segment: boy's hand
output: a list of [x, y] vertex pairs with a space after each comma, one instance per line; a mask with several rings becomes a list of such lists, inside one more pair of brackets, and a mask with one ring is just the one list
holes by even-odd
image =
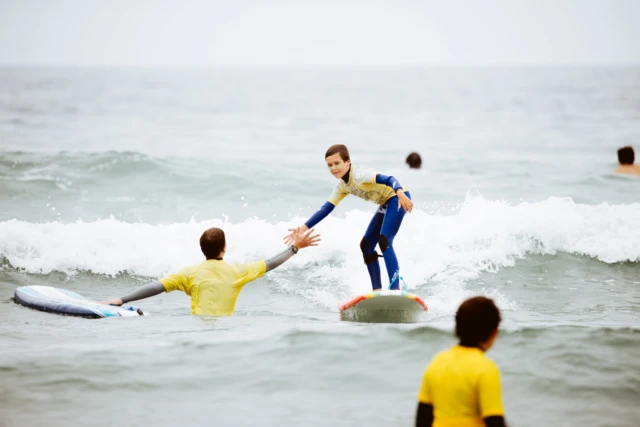
[[313, 228], [304, 232], [298, 233], [294, 236], [293, 244], [299, 249], [311, 246], [316, 246], [321, 239], [319, 234], [312, 234], [316, 230]]
[[411, 200], [406, 196], [402, 190], [399, 190], [397, 196], [398, 194], [398, 198], [399, 206], [401, 207], [407, 212], [411, 212], [413, 207], [413, 204]]
[[101, 301], [97, 303], [99, 304], [116, 306], [120, 306], [123, 305], [123, 302], [121, 298], [117, 298], [117, 299], [106, 301]]
[[306, 232], [308, 229], [306, 225], [305, 225], [300, 226], [295, 228], [289, 229], [287, 230], [291, 232], [289, 234], [283, 238], [285, 245], [289, 245], [293, 244], [295, 240], [297, 235]]

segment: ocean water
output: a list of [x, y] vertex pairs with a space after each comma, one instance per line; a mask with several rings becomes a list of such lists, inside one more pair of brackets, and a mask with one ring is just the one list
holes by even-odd
[[[233, 69], [205, 70], [0, 69], [0, 427], [87, 424], [103, 426], [128, 424], [216, 426], [412, 426], [423, 369], [434, 354], [455, 344], [452, 316], [465, 297], [481, 294], [495, 299], [504, 320], [495, 347], [487, 353], [501, 368], [506, 419], [510, 426], [636, 426], [640, 413], [640, 178], [615, 175], [617, 147], [633, 144], [640, 153], [640, 69], [567, 68], [558, 69]], [[233, 317], [217, 318], [191, 316], [189, 298], [176, 292], [137, 302], [151, 317], [91, 320], [41, 313], [13, 303], [14, 288], [35, 284], [66, 288], [98, 300], [117, 297], [179, 268], [202, 260], [197, 238], [207, 227], [220, 226], [228, 236], [227, 261], [265, 259], [281, 251], [287, 228], [305, 221], [326, 199], [336, 182], [324, 165], [324, 151], [335, 142], [349, 146], [353, 161], [395, 176], [411, 191], [416, 208], [407, 215], [395, 243], [405, 281], [430, 306], [421, 323], [410, 325], [359, 324], [339, 321], [337, 304], [370, 289], [358, 244], [376, 205], [348, 197], [318, 228], [323, 242], [242, 289]], [[403, 160], [411, 150], [422, 154], [423, 169], [409, 171]]]

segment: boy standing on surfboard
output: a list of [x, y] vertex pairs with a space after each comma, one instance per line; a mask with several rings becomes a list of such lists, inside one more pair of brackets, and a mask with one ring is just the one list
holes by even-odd
[[317, 224], [330, 214], [338, 203], [348, 195], [352, 194], [363, 199], [380, 205], [369, 224], [360, 245], [371, 280], [373, 291], [382, 289], [378, 257], [382, 256], [376, 252], [376, 245], [380, 246], [389, 278], [389, 289], [398, 290], [400, 277], [398, 261], [393, 246], [393, 242], [406, 212], [411, 212], [413, 207], [410, 193], [404, 189], [394, 177], [381, 174], [370, 168], [351, 164], [349, 152], [345, 145], [338, 144], [330, 147], [325, 154], [326, 164], [333, 176], [337, 178], [338, 182], [327, 202], [304, 224], [296, 228], [288, 229], [291, 233], [284, 238], [286, 244], [290, 244], [299, 233], [303, 233]]

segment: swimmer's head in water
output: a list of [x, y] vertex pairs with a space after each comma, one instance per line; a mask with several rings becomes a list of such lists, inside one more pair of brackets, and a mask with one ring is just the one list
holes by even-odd
[[621, 148], [617, 151], [619, 163], [622, 165], [631, 165], [634, 163], [635, 159], [634, 151], [632, 147], [630, 146], [626, 146]]
[[406, 159], [406, 163], [408, 164], [410, 168], [416, 169], [420, 169], [422, 161], [420, 155], [416, 152], [411, 152]]

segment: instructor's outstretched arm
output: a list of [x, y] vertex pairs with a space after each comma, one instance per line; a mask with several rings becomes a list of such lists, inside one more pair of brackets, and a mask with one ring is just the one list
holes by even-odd
[[122, 297], [113, 300], [105, 301], [100, 301], [99, 304], [104, 304], [109, 305], [120, 306], [123, 304], [157, 295], [163, 292], [167, 292], [164, 286], [160, 281], [154, 281]]
[[332, 202], [327, 201], [323, 205], [310, 219], [302, 225], [294, 228], [288, 229], [290, 233], [283, 238], [285, 244], [288, 245], [292, 244], [294, 240], [294, 236], [298, 233], [303, 233], [312, 228], [320, 222], [330, 214], [334, 210], [335, 206]]

